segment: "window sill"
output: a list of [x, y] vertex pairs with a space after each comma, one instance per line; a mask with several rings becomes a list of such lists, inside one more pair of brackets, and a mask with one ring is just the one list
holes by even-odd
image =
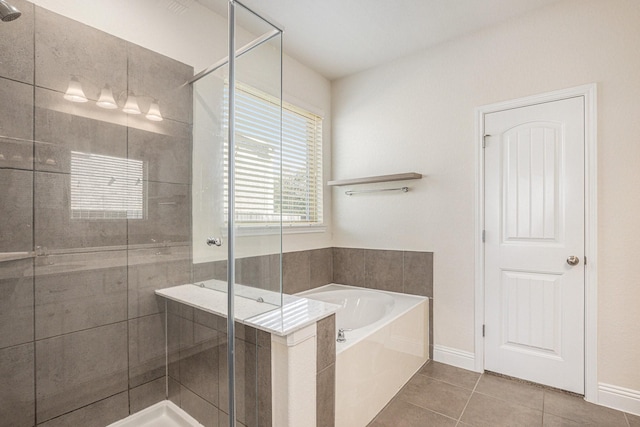
[[[273, 226], [238, 226], [236, 229], [236, 236], [249, 236], [272, 235], [280, 234], [280, 227], [271, 225]], [[325, 225], [282, 225], [282, 234], [292, 234], [315, 233], [321, 233], [326, 232], [327, 228]], [[223, 235], [228, 235], [225, 228]]]

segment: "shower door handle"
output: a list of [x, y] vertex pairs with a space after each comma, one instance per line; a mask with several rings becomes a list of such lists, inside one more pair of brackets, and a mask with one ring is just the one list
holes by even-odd
[[213, 237], [211, 237], [206, 240], [207, 245], [211, 246], [215, 245], [216, 246], [221, 246], [222, 244], [222, 239]]

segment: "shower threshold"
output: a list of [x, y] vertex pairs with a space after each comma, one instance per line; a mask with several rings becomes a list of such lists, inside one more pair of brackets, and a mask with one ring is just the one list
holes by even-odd
[[164, 400], [131, 415], [123, 419], [109, 425], [106, 427], [204, 427], [200, 423], [172, 402], [168, 400]]

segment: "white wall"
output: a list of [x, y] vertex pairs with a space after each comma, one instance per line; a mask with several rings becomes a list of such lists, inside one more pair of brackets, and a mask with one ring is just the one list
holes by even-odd
[[333, 179], [414, 171], [427, 175], [424, 179], [411, 184], [413, 192], [402, 194], [346, 198], [338, 188], [333, 194], [334, 242], [336, 246], [435, 251], [434, 308], [435, 344], [473, 353], [474, 287], [474, 107], [588, 83], [598, 82], [599, 240], [598, 381], [640, 391], [640, 326], [640, 263], [640, 200], [638, 186], [640, 179], [640, 76], [640, 2], [633, 0], [567, 0], [537, 11], [526, 16], [397, 61], [336, 81], [332, 86], [333, 134]]
[[[228, 55], [226, 19], [195, 2], [181, 14], [176, 14], [166, 9], [165, 3], [154, 0], [117, 0], [101, 1], [33, 0], [35, 4], [180, 61], [193, 66], [196, 73]], [[322, 76], [288, 56], [283, 56], [283, 99], [307, 109], [324, 117], [324, 175], [328, 177], [331, 173], [331, 127], [330, 82]], [[331, 194], [326, 190], [324, 197], [326, 231], [322, 232], [298, 234], [285, 234], [283, 240], [283, 251], [292, 251], [319, 248], [331, 246]], [[279, 242], [274, 243], [272, 238], [242, 238], [237, 247], [240, 256], [258, 255], [279, 250]], [[252, 72], [246, 65], [247, 59], [265, 55], [261, 52], [251, 51], [242, 61], [238, 68], [249, 83], [266, 91], [273, 89], [274, 75], [267, 73], [261, 83], [260, 75]], [[201, 211], [194, 211], [194, 243], [202, 242], [210, 234], [208, 230], [217, 230], [217, 225], [207, 217], [205, 209]], [[226, 251], [214, 251], [194, 245], [194, 260], [203, 261], [226, 257]], [[200, 163], [208, 156], [202, 156], [207, 150], [199, 150], [196, 146], [194, 160], [194, 170], [204, 170], [208, 165]], [[252, 40], [252, 35], [239, 28], [236, 48], [240, 47]], [[209, 185], [194, 176], [194, 207], [196, 202], [198, 188]], [[250, 23], [246, 12], [237, 11], [238, 24]], [[264, 72], [264, 64], [275, 64], [269, 59], [261, 63], [260, 72]], [[217, 174], [213, 172], [202, 175], [209, 177]], [[198, 129], [194, 129], [194, 135], [200, 134]], [[285, 50], [287, 37], [285, 32], [284, 40]], [[223, 7], [227, 1], [221, 0]]]

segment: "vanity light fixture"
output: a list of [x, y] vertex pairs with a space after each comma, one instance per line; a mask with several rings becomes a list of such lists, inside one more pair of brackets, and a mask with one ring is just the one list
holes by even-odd
[[122, 109], [122, 111], [128, 114], [141, 114], [141, 111], [138, 105], [136, 96], [132, 94], [129, 94], [126, 101], [124, 106]]
[[152, 103], [150, 105], [148, 112], [145, 117], [150, 120], [153, 121], [160, 121], [164, 120], [160, 112], [158, 101], [157, 99], [154, 99]]
[[101, 91], [98, 101], [97, 100], [96, 105], [102, 108], [109, 109], [117, 109], [118, 106], [113, 95], [113, 92], [111, 88], [108, 84], [106, 84]]
[[87, 102], [88, 100], [77, 77], [76, 76], [72, 76], [69, 82], [68, 88], [64, 95], [64, 99], [72, 102], [83, 103]]
[[[148, 111], [145, 116], [148, 120], [158, 122], [164, 120], [160, 110], [158, 98], [154, 98], [144, 95], [136, 95], [131, 92], [117, 91], [115, 96], [110, 84], [105, 84], [100, 93], [96, 105], [101, 108], [112, 110], [118, 109], [123, 103], [122, 112], [129, 114], [136, 115], [142, 114], [138, 101], [139, 98], [151, 99]], [[64, 95], [64, 99], [72, 102], [85, 103], [88, 101], [78, 77], [72, 74], [67, 90]]]

